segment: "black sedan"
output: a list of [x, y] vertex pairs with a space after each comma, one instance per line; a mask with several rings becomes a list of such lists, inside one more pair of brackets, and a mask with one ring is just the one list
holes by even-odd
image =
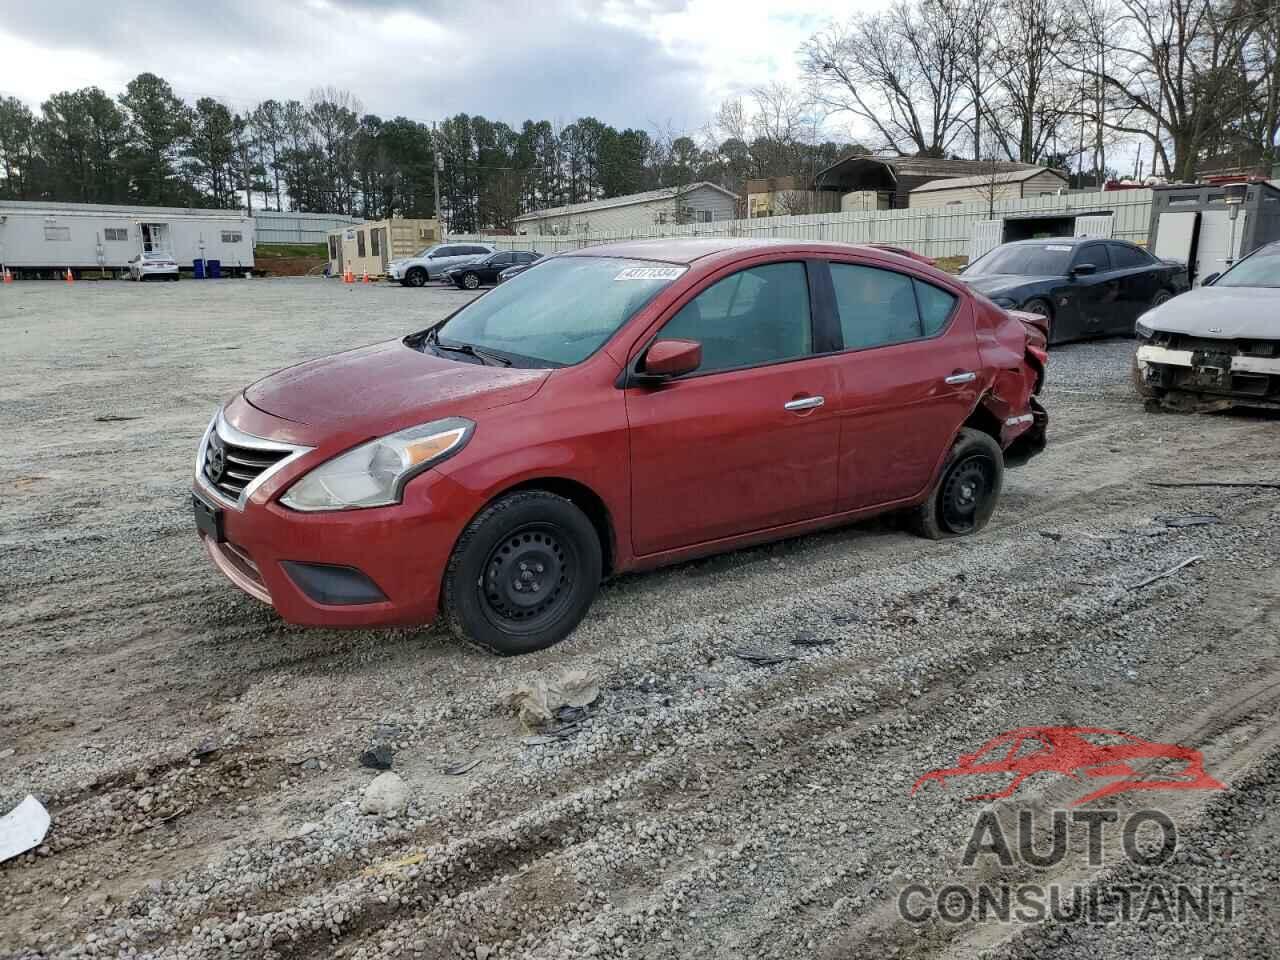
[[1187, 289], [1185, 264], [1157, 259], [1136, 245], [1122, 241], [1085, 237], [1019, 241], [1002, 245], [976, 260], [962, 271], [960, 279], [1006, 309], [1017, 309], [1049, 318], [1051, 344], [1087, 337], [1114, 334], [1132, 334], [1137, 318], [1146, 311], [1165, 302]]
[[446, 279], [462, 289], [474, 290], [485, 284], [497, 283], [499, 275], [504, 271], [516, 266], [527, 266], [540, 259], [541, 255], [535, 252], [514, 250], [496, 252], [481, 260], [449, 269], [445, 274]]

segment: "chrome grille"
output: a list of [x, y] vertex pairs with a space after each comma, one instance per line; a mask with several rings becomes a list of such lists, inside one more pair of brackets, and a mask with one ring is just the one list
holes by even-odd
[[197, 459], [197, 472], [200, 483], [228, 504], [239, 508], [256, 487], [288, 462], [307, 452], [310, 448], [253, 436], [233, 428], [220, 413], [207, 433]]

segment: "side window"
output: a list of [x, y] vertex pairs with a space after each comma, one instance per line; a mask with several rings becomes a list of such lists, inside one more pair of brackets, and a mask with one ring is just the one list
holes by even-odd
[[935, 335], [944, 328], [954, 309], [957, 299], [954, 295], [931, 284], [917, 280], [913, 280], [918, 307], [922, 323], [923, 335], [927, 337]]
[[338, 256], [337, 251], [337, 238], [332, 236], [328, 237], [329, 254], [330, 260], [336, 260]]
[[911, 277], [892, 271], [859, 265], [832, 263], [830, 267], [845, 349], [877, 347], [922, 338], [925, 334]]
[[464, 253], [471, 255], [487, 255], [495, 251], [491, 250], [493, 249], [477, 246], [466, 247]]
[[1085, 263], [1091, 263], [1095, 265], [1099, 273], [1105, 272], [1112, 269], [1110, 258], [1103, 243], [1095, 243], [1083, 247], [1076, 255], [1073, 266]]
[[1112, 263], [1115, 269], [1128, 269], [1141, 267], [1149, 265], [1151, 261], [1147, 254], [1139, 248], [1125, 244], [1112, 243], [1108, 245], [1110, 252]]
[[788, 262], [765, 265], [744, 270], [716, 282], [684, 306], [661, 330], [659, 337], [695, 340], [703, 345], [703, 361], [698, 372], [709, 372], [765, 364], [804, 356], [812, 353], [812, 332], [806, 268], [802, 263]]
[[366, 235], [364, 231], [357, 231], [357, 256], [362, 257], [366, 256]]
[[375, 229], [370, 233], [371, 249], [371, 256], [380, 256], [380, 236], [379, 231]]

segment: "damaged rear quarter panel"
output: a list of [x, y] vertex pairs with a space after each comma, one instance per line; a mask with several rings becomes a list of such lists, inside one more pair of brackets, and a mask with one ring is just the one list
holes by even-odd
[[1036, 425], [1032, 399], [1042, 386], [1047, 355], [1047, 329], [1043, 318], [975, 303], [976, 320], [975, 329], [980, 357], [985, 367], [994, 372], [991, 388], [982, 396], [981, 405], [1000, 422], [1000, 443], [1005, 448]]

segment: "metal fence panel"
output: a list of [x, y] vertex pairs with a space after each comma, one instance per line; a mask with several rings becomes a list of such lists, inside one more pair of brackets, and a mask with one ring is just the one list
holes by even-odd
[[329, 231], [364, 221], [361, 219], [342, 215], [284, 212], [259, 210], [254, 212], [255, 232], [256, 243], [261, 245], [282, 244], [325, 244]]
[[450, 235], [452, 241], [482, 240], [503, 249], [530, 249], [547, 255], [604, 243], [646, 238], [692, 236], [720, 236], [865, 243], [887, 243], [902, 246], [932, 257], [967, 256], [974, 227], [982, 221], [1007, 217], [1112, 213], [1114, 237], [1146, 245], [1152, 206], [1152, 191], [1144, 190], [1080, 193], [997, 201], [993, 206], [983, 202], [928, 208], [845, 212], [675, 225], [660, 225], [619, 234], [495, 236], [471, 235]]

